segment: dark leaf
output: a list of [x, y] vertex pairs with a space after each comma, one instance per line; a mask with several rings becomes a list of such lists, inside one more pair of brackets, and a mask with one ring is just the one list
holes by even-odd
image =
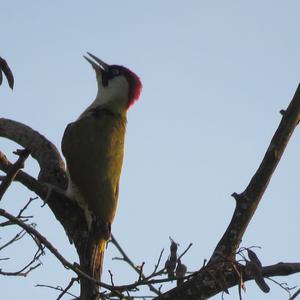
[[269, 286], [267, 285], [261, 272], [261, 268], [258, 267], [256, 263], [251, 261], [247, 261], [246, 264], [246, 270], [247, 274], [253, 278], [254, 278], [255, 282], [264, 293], [268, 293], [270, 290]]
[[4, 73], [7, 80], [10, 88], [13, 89], [14, 85], [14, 79], [13, 74], [10, 68], [7, 63], [4, 59], [0, 57], [0, 74], [1, 72], [0, 81], [0, 86], [2, 82], [2, 72]]

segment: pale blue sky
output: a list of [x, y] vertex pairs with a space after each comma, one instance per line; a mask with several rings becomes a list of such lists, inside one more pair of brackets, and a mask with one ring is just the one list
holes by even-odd
[[[208, 259], [231, 218], [235, 201], [229, 196], [233, 192], [241, 192], [246, 186], [257, 167], [280, 120], [279, 110], [287, 106], [299, 82], [300, 52], [299, 1], [157, 1], [40, 1], [2, 1], [0, 13], [1, 48], [0, 55], [7, 59], [15, 75], [15, 88], [12, 93], [5, 84], [0, 88], [1, 116], [24, 122], [46, 136], [59, 148], [62, 135], [67, 123], [75, 119], [96, 95], [96, 83], [93, 71], [82, 57], [87, 50], [109, 63], [126, 65], [140, 76], [144, 87], [140, 99], [129, 111], [124, 165], [121, 182], [118, 214], [112, 229], [116, 237], [136, 263], [146, 262], [145, 270], [151, 272], [161, 249], [169, 247], [169, 235], [181, 244], [183, 250], [191, 241], [195, 244], [183, 260], [191, 271], [201, 267], [204, 257]], [[299, 261], [299, 168], [300, 134], [297, 128], [243, 241], [242, 246], [258, 245], [263, 248], [257, 252], [264, 265], [283, 261]], [[57, 294], [50, 290], [33, 287], [36, 283], [65, 286], [73, 273], [66, 270], [49, 254], [41, 259], [45, 265], [26, 278], [0, 278], [1, 298], [6, 299], [54, 299]], [[40, 208], [40, 200], [32, 208], [38, 228], [71, 262], [76, 259], [75, 251], [69, 244], [60, 225], [51, 214], [47, 207]], [[113, 270], [115, 283], [129, 283], [137, 276], [123, 263], [109, 260], [116, 255], [111, 246], [107, 252], [103, 280], [109, 281], [107, 269]], [[9, 191], [0, 205], [14, 213], [33, 194], [16, 184]], [[286, 294], [270, 281], [271, 293], [264, 296], [253, 283], [248, 283], [244, 299], [288, 299]], [[25, 242], [11, 248], [9, 254], [20, 265], [23, 260], [30, 257], [32, 241]], [[0, 149], [9, 154], [16, 146], [0, 139]], [[278, 279], [293, 285], [300, 284], [300, 275]], [[27, 173], [36, 174], [38, 170], [35, 162], [27, 161], [26, 168]], [[233, 289], [225, 299], [237, 299], [237, 290]], [[3, 262], [2, 269], [17, 267]], [[2, 230], [0, 235], [4, 242], [8, 234]]]

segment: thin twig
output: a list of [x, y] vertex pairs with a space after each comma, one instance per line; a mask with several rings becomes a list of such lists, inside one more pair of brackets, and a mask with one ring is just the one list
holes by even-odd
[[[149, 280], [146, 278], [138, 282], [131, 284], [124, 285], [120, 286], [112, 286], [96, 280], [81, 270], [76, 263], [73, 264], [66, 260], [50, 242], [42, 235], [35, 229], [2, 209], [0, 209], [0, 215], [15, 223], [24, 229], [28, 233], [33, 236], [51, 252], [62, 264], [66, 269], [71, 269], [79, 276], [89, 280], [100, 286], [113, 292], [114, 293], [118, 293], [119, 291], [123, 291], [135, 289], [139, 286], [145, 285], [149, 286], [157, 283], [170, 282], [170, 279]], [[186, 280], [190, 275], [183, 278]]]
[[286, 292], [288, 293], [289, 297], [292, 297], [291, 291], [295, 289], [296, 287], [297, 286], [289, 287], [287, 283], [281, 283], [276, 280], [272, 278], [266, 278], [271, 281], [277, 285]]
[[23, 230], [20, 231], [20, 232], [15, 235], [12, 239], [0, 247], [0, 251], [7, 247], [8, 246], [21, 239], [26, 235], [26, 232]]
[[67, 294], [73, 296], [75, 296], [67, 291], [73, 286], [73, 285], [75, 281], [78, 281], [78, 278], [71, 278], [70, 282], [69, 283], [66, 287], [58, 297], [57, 300], [61, 299], [65, 294]]
[[138, 281], [141, 281], [142, 280], [143, 268], [145, 264], [145, 263], [144, 261], [140, 267], [140, 271]]
[[33, 265], [44, 253], [43, 248], [38, 248], [38, 249], [33, 258], [29, 263], [24, 266], [21, 270], [13, 272], [7, 272], [0, 270], [0, 275], [9, 276], [19, 276], [26, 277], [29, 273], [37, 268], [43, 264], [40, 262], [35, 265]]
[[181, 259], [188, 251], [191, 247], [192, 247], [193, 243], [190, 243], [183, 253], [177, 258], [177, 260]]
[[[113, 235], [111, 237], [111, 241], [115, 247], [116, 247], [123, 257], [122, 260], [123, 260], [129, 264], [139, 275], [140, 278], [145, 279], [146, 277], [140, 269], [136, 267], [136, 266], [133, 262], [128, 256], [117, 241]], [[161, 294], [153, 285], [149, 284], [148, 286], [150, 290], [156, 294], [156, 295], [160, 295]], [[157, 268], [158, 267], [155, 267], [155, 271]], [[160, 256], [161, 259], [162, 252]], [[159, 262], [160, 260], [159, 258]]]
[[72, 270], [78, 275], [86, 279], [90, 280], [100, 286], [109, 290], [114, 290], [114, 287], [98, 281], [93, 278], [84, 272], [79, 268], [77, 264], [73, 264], [66, 260], [50, 242], [34, 228], [28, 225], [12, 215], [7, 212], [3, 209], [0, 209], [0, 215], [15, 223], [21, 227], [28, 233], [32, 235], [50, 251], [63, 265], [66, 269], [70, 269]]
[[112, 270], [108, 270], [110, 277], [112, 287], [113, 285], [114, 287], [113, 275], [111, 271]]
[[293, 300], [297, 298], [296, 297], [300, 295], [300, 289], [298, 289], [289, 299], [289, 300]]
[[[30, 198], [23, 208], [21, 209], [20, 210], [18, 216], [17, 214], [17, 218], [21, 218], [23, 217], [22, 215], [24, 212], [29, 206], [33, 201], [38, 199], [38, 197], [33, 197], [35, 198]], [[29, 218], [33, 216], [28, 216], [25, 218]]]
[[42, 264], [40, 263], [37, 264], [31, 267], [25, 272], [15, 271], [17, 272], [8, 272], [2, 271], [0, 268], [0, 275], [7, 276], [18, 276], [25, 277], [32, 271], [37, 268]]
[[21, 168], [23, 168], [25, 160], [27, 159], [30, 153], [29, 150], [25, 149], [23, 150], [17, 150], [16, 153], [19, 157], [17, 161], [15, 162], [7, 173], [6, 177], [2, 180], [2, 182], [0, 186], [0, 201], [13, 180], [16, 176], [18, 172]]
[[[58, 286], [56, 287], [48, 285], [40, 284], [36, 284], [35, 287], [41, 287], [48, 288], [63, 292], [65, 290], [62, 287]], [[77, 296], [69, 292], [65, 292], [65, 294], [67, 294], [73, 297], [77, 297]]]
[[157, 263], [155, 264], [154, 273], [156, 273], [161, 261], [164, 250], [164, 248], [163, 248], [160, 253]]

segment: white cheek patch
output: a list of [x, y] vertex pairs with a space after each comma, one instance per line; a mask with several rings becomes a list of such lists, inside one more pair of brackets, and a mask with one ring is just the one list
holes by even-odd
[[102, 103], [106, 103], [112, 100], [117, 99], [125, 102], [128, 97], [128, 90], [129, 88], [128, 83], [125, 77], [123, 76], [117, 76], [109, 81], [108, 85], [105, 87], [102, 86], [100, 90], [99, 89], [100, 95], [99, 99]]

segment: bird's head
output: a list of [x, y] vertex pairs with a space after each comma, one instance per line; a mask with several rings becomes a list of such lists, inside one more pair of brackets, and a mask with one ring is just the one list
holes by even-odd
[[99, 100], [99, 104], [111, 103], [119, 107], [127, 110], [139, 97], [142, 87], [141, 81], [137, 75], [127, 68], [122, 66], [116, 65], [109, 65], [104, 62], [100, 59], [88, 52], [87, 54], [92, 58], [85, 56], [83, 57], [91, 64], [95, 71], [98, 85], [98, 93], [97, 97]]

